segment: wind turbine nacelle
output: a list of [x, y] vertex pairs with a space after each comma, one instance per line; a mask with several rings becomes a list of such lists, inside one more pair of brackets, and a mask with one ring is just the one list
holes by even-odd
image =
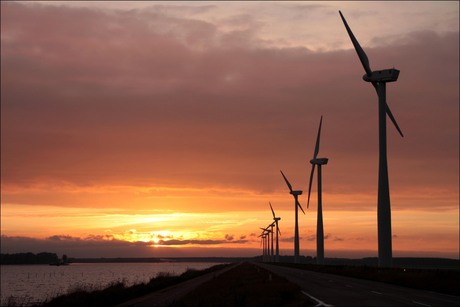
[[310, 163], [313, 164], [320, 165], [324, 165], [328, 163], [328, 158], [318, 158], [310, 160]]
[[373, 71], [370, 76], [366, 74], [366, 75], [363, 76], [363, 80], [369, 82], [392, 82], [397, 81], [399, 74], [400, 71], [396, 69], [385, 69], [387, 70]]
[[295, 191], [291, 191], [290, 194], [295, 195], [301, 195], [302, 193], [302, 191], [300, 190], [293, 190]]

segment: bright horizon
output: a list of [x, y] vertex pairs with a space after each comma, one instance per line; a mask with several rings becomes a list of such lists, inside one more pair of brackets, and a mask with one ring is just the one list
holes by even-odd
[[323, 168], [323, 210], [326, 257], [377, 257], [377, 199], [378, 143], [377, 97], [372, 86], [361, 79], [364, 71], [337, 12], [340, 8], [375, 70], [395, 67], [401, 71], [398, 81], [387, 85], [387, 101], [405, 137], [401, 137], [387, 119], [388, 160], [392, 216], [393, 256], [459, 258], [459, 2], [92, 2], [1, 2], [1, 253], [50, 252], [76, 257], [260, 256], [260, 232], [273, 221], [269, 201], [279, 217], [281, 255], [293, 255], [294, 202], [279, 171], [283, 171], [295, 189], [304, 190], [299, 199], [306, 214], [299, 214], [301, 256], [316, 256], [316, 233], [317, 183], [315, 177], [309, 206], [307, 210], [308, 183], [319, 120], [323, 116], [320, 156], [330, 158]]

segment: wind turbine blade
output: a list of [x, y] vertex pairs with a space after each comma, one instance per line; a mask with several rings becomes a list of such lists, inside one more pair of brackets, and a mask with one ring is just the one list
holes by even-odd
[[401, 136], [401, 137], [405, 137], [404, 136], [395, 119], [387, 103], [386, 104], [386, 112], [389, 117], [393, 123], [395, 127]]
[[292, 192], [293, 190], [291, 185], [287, 179], [282, 171], [280, 170], [281, 173], [290, 191]]
[[[401, 136], [401, 137], [405, 137], [404, 136], [391, 111], [389, 107], [387, 102], [385, 102], [386, 104], [386, 112], [390, 119], [393, 123], [395, 127]], [[373, 85], [377, 93], [377, 95], [379, 94], [376, 82], [372, 82]]]
[[339, 13], [347, 31], [350, 38], [352, 42], [360, 60], [368, 76], [372, 74], [372, 71], [370, 67], [368, 58], [364, 51], [355, 37], [353, 33], [347, 23], [345, 19], [340, 10], [339, 9]]
[[320, 137], [322, 124], [322, 119], [323, 117], [321, 116], [319, 128], [317, 136], [316, 144], [315, 146], [314, 159], [316, 159], [319, 152], [320, 141]]
[[312, 165], [312, 169], [311, 171], [309, 184], [308, 197], [307, 208], [309, 208], [309, 204], [311, 191], [312, 183], [314, 175], [315, 165], [315, 164]]
[[295, 202], [296, 200], [296, 205], [299, 206], [299, 207], [303, 213], [304, 215], [305, 213], [297, 198], [296, 199]]
[[275, 213], [270, 202], [269, 202], [273, 217], [275, 220]]
[[281, 234], [281, 232], [279, 228], [278, 227], [278, 232], [280, 236]]

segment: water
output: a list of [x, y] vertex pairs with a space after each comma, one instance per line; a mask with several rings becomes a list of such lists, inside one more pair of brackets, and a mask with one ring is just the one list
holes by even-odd
[[131, 285], [139, 283], [147, 282], [158, 274], [165, 272], [176, 275], [180, 275], [188, 269], [195, 269], [199, 270], [207, 268], [217, 264], [217, 263], [164, 262], [160, 263], [76, 263], [66, 266], [32, 265], [1, 265], [1, 277], [0, 290], [1, 306], [5, 306], [10, 298], [13, 297], [15, 302], [25, 305], [44, 301], [78, 288], [91, 289], [97, 289], [104, 288], [113, 282], [124, 281], [126, 285]]

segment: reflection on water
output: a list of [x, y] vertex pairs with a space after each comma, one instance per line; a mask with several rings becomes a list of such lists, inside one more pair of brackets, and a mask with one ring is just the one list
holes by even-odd
[[188, 269], [205, 269], [218, 263], [182, 263], [166, 262], [164, 263], [77, 263], [66, 266], [30, 265], [1, 265], [1, 306], [5, 306], [8, 298], [12, 296], [20, 303], [27, 303], [42, 302], [58, 295], [64, 294], [74, 289], [83, 287], [91, 289], [98, 288], [103, 288], [113, 282], [120, 281], [124, 281], [126, 285], [132, 285], [138, 283], [147, 282], [161, 272], [167, 272], [173, 274], [178, 275], [184, 272]]

